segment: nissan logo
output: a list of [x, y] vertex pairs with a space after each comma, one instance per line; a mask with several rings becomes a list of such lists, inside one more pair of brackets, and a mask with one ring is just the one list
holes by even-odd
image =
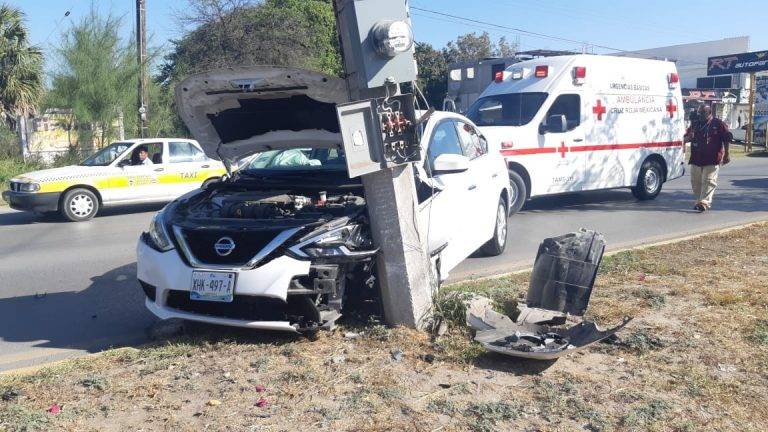
[[233, 239], [229, 237], [221, 237], [214, 245], [214, 249], [217, 254], [222, 257], [227, 256], [235, 249], [236, 245]]

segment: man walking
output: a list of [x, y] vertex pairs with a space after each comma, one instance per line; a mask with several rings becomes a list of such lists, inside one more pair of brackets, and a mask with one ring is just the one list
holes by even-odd
[[685, 135], [686, 141], [691, 141], [691, 153], [689, 162], [691, 169], [691, 180], [694, 198], [696, 202], [694, 209], [699, 212], [703, 212], [711, 208], [714, 193], [717, 186], [718, 171], [721, 164], [726, 164], [730, 162], [729, 151], [729, 146], [732, 136], [726, 124], [713, 116], [711, 106], [703, 105], [698, 108], [697, 119], [693, 120]]

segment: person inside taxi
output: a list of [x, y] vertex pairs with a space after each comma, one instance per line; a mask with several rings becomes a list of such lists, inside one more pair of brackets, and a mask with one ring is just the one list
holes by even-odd
[[137, 165], [153, 165], [153, 163], [150, 157], [149, 158], [148, 148], [145, 146], [141, 146], [137, 148], [139, 159]]

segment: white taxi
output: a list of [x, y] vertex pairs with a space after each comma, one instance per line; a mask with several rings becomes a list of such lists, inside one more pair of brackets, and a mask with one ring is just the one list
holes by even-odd
[[93, 218], [101, 207], [124, 204], [168, 202], [209, 182], [220, 179], [226, 171], [222, 163], [208, 158], [195, 140], [170, 138], [154, 138], [126, 140], [113, 143], [76, 165], [30, 172], [11, 179], [9, 190], [2, 193], [3, 198], [13, 209], [43, 213], [59, 213], [70, 221], [84, 221]]

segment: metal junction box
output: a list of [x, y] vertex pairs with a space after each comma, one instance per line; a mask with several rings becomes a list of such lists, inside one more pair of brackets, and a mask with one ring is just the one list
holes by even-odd
[[[358, 80], [355, 87], [374, 88], [384, 86], [388, 77], [393, 77], [396, 83], [409, 82], [417, 80], [417, 72], [414, 56], [413, 38], [410, 17], [407, 0], [340, 0], [339, 19], [344, 33], [341, 38], [345, 43], [345, 51], [349, 50], [354, 53], [354, 70], [347, 63], [348, 80]], [[382, 23], [392, 23], [395, 22], [405, 22], [408, 26], [407, 30], [400, 27], [393, 28], [392, 32], [410, 32], [411, 46], [406, 51], [390, 56], [382, 55], [380, 47], [377, 42]], [[402, 38], [406, 40], [406, 35], [401, 34]]]
[[414, 97], [411, 93], [391, 97], [359, 101], [338, 105], [337, 110], [349, 175], [352, 178], [410, 162], [421, 161], [421, 155], [414, 108]]

